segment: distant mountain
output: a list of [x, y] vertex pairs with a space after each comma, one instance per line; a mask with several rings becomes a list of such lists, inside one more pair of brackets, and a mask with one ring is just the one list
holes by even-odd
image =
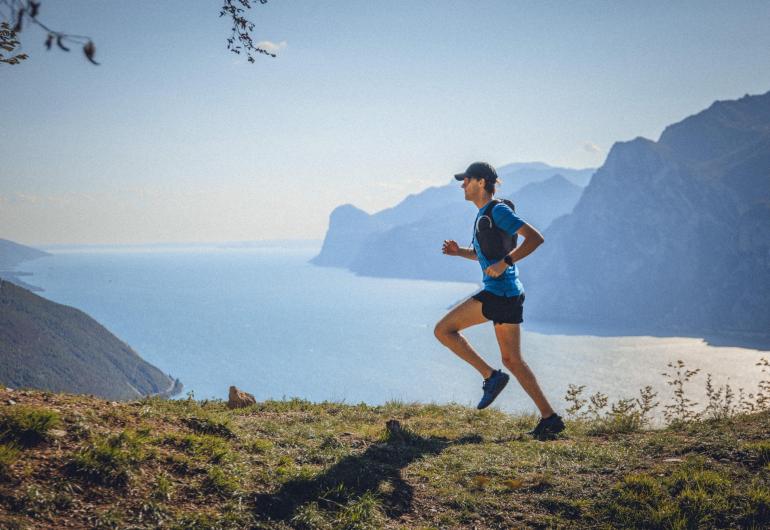
[[[480, 272], [478, 265], [467, 260], [449, 259], [441, 253], [443, 239], [455, 239], [463, 246], [470, 246], [472, 237], [473, 223], [477, 210], [473, 204], [463, 199], [461, 190], [454, 189], [462, 202], [449, 205], [424, 212], [423, 217], [417, 221], [398, 225], [368, 238], [349, 267], [351, 271], [361, 275], [405, 278], [472, 281], [479, 282]], [[556, 218], [570, 212], [580, 196], [582, 188], [568, 181], [559, 174], [544, 181], [528, 184], [513, 194], [500, 197], [511, 199], [516, 206], [516, 212], [534, 226], [542, 228], [546, 227]]]
[[[386, 209], [371, 215], [351, 205], [340, 206], [331, 213], [329, 226], [321, 251], [311, 262], [323, 266], [349, 267], [354, 262], [361, 264], [365, 258], [363, 248], [369, 249], [379, 237], [382, 243], [401, 233], [400, 227], [408, 233], [410, 229], [405, 227], [424, 218], [443, 217], [446, 212], [450, 216], [466, 211], [469, 203], [464, 200], [457, 181], [453, 179], [447, 185], [428, 188], [418, 193], [410, 195], [394, 207]], [[514, 194], [527, 185], [548, 180], [556, 175], [561, 175], [561, 180], [552, 182], [551, 186], [563, 186], [565, 191], [565, 200], [569, 202], [570, 192], [577, 189], [573, 182], [587, 182], [595, 170], [591, 168], [580, 170], [550, 166], [543, 163], [511, 163], [497, 169], [503, 183], [503, 193]], [[449, 270], [440, 275], [452, 277], [458, 274], [453, 265], [449, 265]], [[563, 211], [563, 205], [557, 205], [552, 209], [566, 214], [569, 209]], [[408, 264], [397, 264], [397, 268], [407, 270]], [[552, 195], [551, 200], [563, 200]], [[355, 270], [363, 270], [358, 265]], [[415, 277], [413, 273], [405, 277]], [[542, 218], [548, 218], [547, 212]], [[373, 273], [371, 269], [366, 274]], [[420, 273], [416, 277], [423, 277]]]
[[556, 174], [560, 174], [567, 180], [581, 187], [585, 187], [589, 182], [596, 168], [576, 169], [555, 167], [541, 162], [533, 162], [531, 163], [515, 163], [502, 166], [496, 169], [498, 174], [506, 186], [511, 183], [512, 187], [508, 188], [512, 192], [526, 185], [544, 180]]
[[150, 395], [172, 395], [181, 391], [182, 384], [145, 361], [133, 350], [86, 314], [74, 308], [54, 303], [12, 283], [0, 279], [0, 382], [11, 387], [27, 387], [62, 392], [95, 394], [109, 399], [127, 399]]
[[705, 110], [665, 129], [657, 143], [643, 138], [614, 144], [604, 165], [596, 173], [571, 214], [556, 220], [545, 233], [546, 244], [526, 260], [522, 275], [527, 288], [532, 294], [527, 301], [534, 316], [549, 320], [628, 325], [635, 324], [658, 329], [769, 333], [770, 321], [770, 92], [757, 96], [747, 96], [735, 101], [718, 101]]
[[49, 256], [50, 254], [39, 250], [4, 239], [0, 239], [0, 279], [4, 279], [31, 290], [40, 291], [41, 289], [28, 284], [20, 278], [27, 275], [29, 274], [14, 270], [21, 263], [42, 257]]
[[12, 269], [22, 262], [50, 255], [47, 253], [34, 248], [23, 245], [4, 239], [0, 238], [0, 271], [3, 271]]
[[330, 266], [347, 267], [355, 257], [355, 253], [369, 236], [385, 225], [372, 217], [367, 213], [351, 205], [347, 204], [334, 209], [330, 216], [329, 227], [319, 255], [312, 259], [311, 263], [322, 266]]

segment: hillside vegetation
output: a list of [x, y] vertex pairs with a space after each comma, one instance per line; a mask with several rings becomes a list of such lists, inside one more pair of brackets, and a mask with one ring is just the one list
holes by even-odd
[[541, 443], [524, 434], [536, 418], [508, 415], [494, 409], [481, 411], [455, 405], [389, 403], [382, 406], [306, 402], [301, 400], [269, 401], [233, 411], [220, 401], [145, 399], [128, 402], [111, 402], [91, 397], [23, 390], [0, 389], [0, 528], [263, 528], [270, 529], [457, 528], [763, 528], [770, 522], [770, 412], [724, 415], [712, 411], [714, 419], [686, 419], [673, 408], [668, 411], [680, 418], [662, 430], [643, 430], [639, 415], [621, 411], [589, 417], [605, 404], [595, 395], [586, 411], [578, 388], [571, 388], [574, 418], [560, 439]]
[[172, 395], [181, 391], [181, 384], [141, 358], [135, 351], [82, 311], [50, 301], [12, 283], [0, 279], [0, 384], [16, 387], [26, 387], [66, 392], [95, 394], [110, 399], [130, 399], [152, 394]]

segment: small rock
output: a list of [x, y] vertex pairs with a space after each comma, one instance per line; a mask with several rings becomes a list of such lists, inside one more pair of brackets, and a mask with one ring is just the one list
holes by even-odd
[[11, 392], [15, 391], [14, 390], [13, 388], [7, 387], [6, 386], [6, 391]]
[[684, 460], [680, 458], [666, 458], [662, 460], [665, 462], [683, 462]]
[[7, 402], [8, 405], [14, 405], [17, 403], [14, 400], [10, 399], [8, 399]]
[[238, 389], [234, 386], [230, 386], [229, 391], [229, 397], [227, 405], [230, 409], [241, 408], [256, 404], [256, 401], [253, 395]]
[[110, 404], [111, 406], [115, 407], [119, 406], [119, 403], [115, 401], [111, 401]]
[[63, 430], [57, 429], [52, 429], [47, 432], [53, 437], [56, 438], [60, 438], [66, 436], [67, 432]]

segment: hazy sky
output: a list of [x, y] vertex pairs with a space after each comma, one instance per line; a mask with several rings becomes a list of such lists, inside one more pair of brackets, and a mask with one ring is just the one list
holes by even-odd
[[348, 201], [371, 212], [392, 205], [410, 192], [448, 182], [451, 175], [478, 158], [499, 165], [516, 161], [538, 161], [574, 167], [600, 166], [613, 142], [640, 136], [656, 139], [664, 127], [721, 100], [770, 91], [770, 2], [482, 1], [272, 1], [252, 8], [257, 36], [280, 48], [278, 59], [258, 57], [254, 66], [224, 49], [230, 26], [218, 16], [220, 0], [193, 1], [43, 0], [40, 18], [54, 28], [93, 37], [101, 66], [91, 66], [77, 50], [68, 54], [42, 48], [45, 34], [32, 27], [20, 35], [30, 59], [18, 66], [0, 65], [0, 237], [31, 244], [243, 240], [323, 237], [331, 209]]

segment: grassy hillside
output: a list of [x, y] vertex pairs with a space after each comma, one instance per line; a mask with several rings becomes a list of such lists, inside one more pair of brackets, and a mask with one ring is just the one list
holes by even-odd
[[74, 308], [52, 302], [16, 285], [0, 279], [0, 383], [14, 387], [27, 387], [77, 393], [89, 393], [112, 399], [129, 399], [151, 394], [174, 394], [180, 390], [180, 383], [145, 361], [127, 345], [86, 314]]
[[83, 396], [2, 389], [0, 393], [0, 528], [307, 528], [330, 529], [383, 528], [736, 528], [760, 528], [770, 523], [770, 412], [743, 414], [716, 420], [681, 421], [663, 430], [640, 431], [637, 424], [622, 424], [623, 415], [571, 421], [561, 439], [538, 443], [522, 433], [534, 423], [534, 418], [460, 407], [393, 403], [378, 407], [335, 403], [315, 404], [299, 400], [265, 402], [231, 412], [222, 401], [144, 399], [119, 403]]

